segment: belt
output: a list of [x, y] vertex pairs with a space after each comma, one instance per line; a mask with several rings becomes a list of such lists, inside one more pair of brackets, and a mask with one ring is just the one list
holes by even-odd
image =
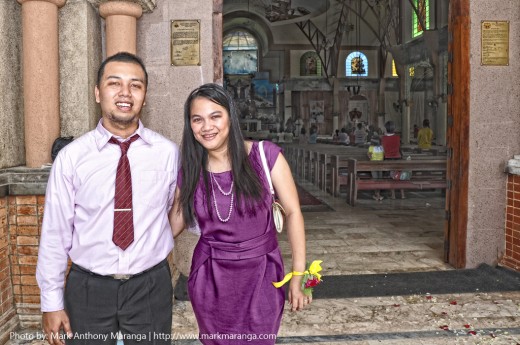
[[253, 258], [264, 255], [274, 250], [278, 247], [278, 243], [276, 237], [270, 230], [264, 234], [256, 238], [242, 242], [236, 243], [229, 243], [211, 240], [203, 237], [200, 238], [198, 245], [200, 249], [210, 255], [213, 259], [230, 260], [237, 260]]
[[193, 254], [190, 276], [195, 272], [210, 258], [220, 260], [238, 260], [254, 258], [267, 254], [278, 248], [278, 242], [274, 231], [267, 231], [266, 233], [256, 238], [237, 243], [229, 243], [217, 241], [209, 238], [200, 237]]
[[141, 272], [134, 274], [119, 274], [101, 275], [93, 272], [74, 263], [73, 262], [71, 266], [71, 270], [73, 270], [85, 273], [95, 277], [112, 279], [121, 281], [125, 281], [138, 276], [151, 272], [168, 265], [167, 259], [164, 259], [159, 263], [152, 267]]

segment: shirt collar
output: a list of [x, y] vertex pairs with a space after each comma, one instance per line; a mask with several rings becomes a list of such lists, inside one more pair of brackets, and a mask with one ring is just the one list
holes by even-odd
[[[103, 119], [100, 119], [97, 125], [95, 132], [95, 139], [98, 150], [101, 150], [109, 141], [113, 136], [117, 139], [121, 139], [121, 137], [115, 135], [108, 131], [102, 124]], [[137, 130], [128, 137], [130, 137], [136, 134], [140, 135], [138, 136], [146, 143], [150, 145], [151, 141], [145, 128], [142, 122], [139, 119]]]

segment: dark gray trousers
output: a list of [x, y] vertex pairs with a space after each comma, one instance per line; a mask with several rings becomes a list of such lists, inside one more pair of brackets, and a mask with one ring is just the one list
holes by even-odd
[[66, 340], [67, 345], [86, 344], [90, 345], [103, 344], [116, 344], [118, 330], [122, 333], [124, 345], [147, 344], [171, 344], [172, 306], [173, 291], [171, 281], [171, 274], [167, 263], [162, 263], [151, 270], [127, 280], [118, 280], [108, 277], [99, 276], [73, 265], [68, 276], [65, 291], [65, 308], [68, 314], [74, 338]]

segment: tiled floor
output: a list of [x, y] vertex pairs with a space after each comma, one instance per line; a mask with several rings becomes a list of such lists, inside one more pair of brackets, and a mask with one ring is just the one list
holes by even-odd
[[[520, 286], [518, 292], [456, 294], [442, 295], [413, 295], [333, 299], [316, 299], [306, 310], [296, 313], [286, 310], [278, 337], [277, 343], [297, 344], [400, 345], [494, 344], [501, 345], [520, 345]], [[339, 275], [435, 271], [454, 269], [443, 262], [443, 231], [444, 199], [438, 192], [422, 193], [406, 192], [407, 199], [374, 201], [368, 193], [361, 195], [356, 207], [347, 206], [344, 198], [334, 198], [317, 190], [307, 183], [301, 183], [304, 187], [330, 205], [335, 210], [330, 212], [304, 212], [307, 238], [307, 255], [309, 260], [322, 259], [326, 284], [326, 276]], [[197, 328], [191, 305], [187, 302], [175, 301], [173, 317], [174, 343], [183, 345], [200, 344], [197, 340], [179, 340], [196, 338]], [[289, 245], [283, 233], [280, 237], [280, 244], [288, 270], [290, 263]]]

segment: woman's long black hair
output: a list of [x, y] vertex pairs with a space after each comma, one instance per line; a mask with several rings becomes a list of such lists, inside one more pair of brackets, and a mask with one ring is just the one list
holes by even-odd
[[183, 137], [181, 145], [181, 156], [182, 182], [179, 201], [185, 222], [187, 227], [194, 225], [194, 194], [202, 172], [206, 195], [206, 204], [208, 208], [208, 212], [212, 217], [208, 171], [205, 168], [208, 161], [208, 154], [205, 148], [197, 141], [191, 128], [191, 107], [194, 100], [200, 97], [207, 99], [225, 108], [229, 115], [230, 128], [228, 142], [228, 153], [231, 165], [234, 184], [235, 202], [234, 209], [240, 213], [244, 211], [235, 206], [240, 204], [240, 200], [245, 200], [246, 212], [253, 212], [256, 205], [262, 199], [264, 192], [259, 177], [251, 166], [239, 123], [238, 108], [229, 93], [221, 85], [209, 83], [201, 86], [191, 92], [184, 105], [184, 124]]

